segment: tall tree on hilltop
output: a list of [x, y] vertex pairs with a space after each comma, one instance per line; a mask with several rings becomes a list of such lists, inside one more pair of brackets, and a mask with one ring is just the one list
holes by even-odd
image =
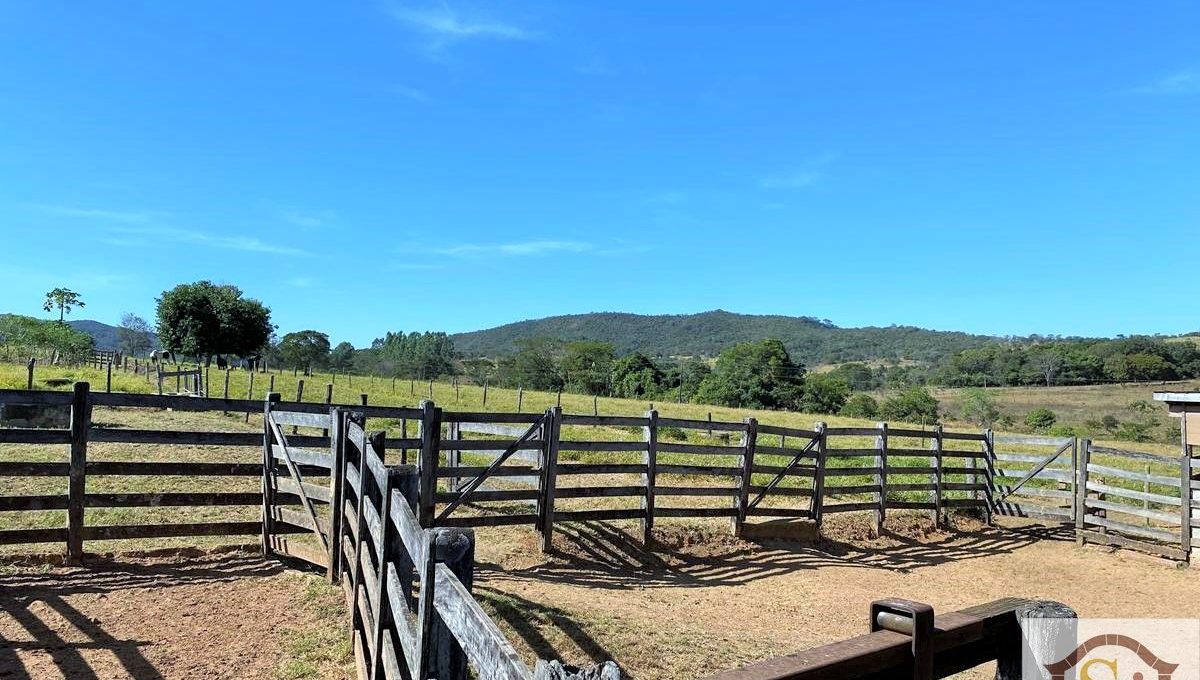
[[57, 308], [59, 312], [59, 322], [63, 323], [65, 319], [65, 315], [69, 313], [74, 305], [82, 308], [86, 306], [78, 293], [69, 289], [59, 287], [52, 290], [46, 294], [46, 299], [43, 305], [43, 310], [49, 312]]

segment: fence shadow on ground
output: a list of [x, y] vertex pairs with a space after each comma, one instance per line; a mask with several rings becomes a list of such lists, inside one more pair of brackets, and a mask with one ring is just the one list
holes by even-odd
[[572, 613], [506, 592], [476, 584], [473, 591], [477, 599], [486, 606], [495, 617], [505, 624], [542, 659], [562, 659], [574, 656], [566, 647], [570, 645], [579, 650], [594, 663], [600, 663], [617, 657], [603, 646], [572, 618]]
[[699, 550], [676, 550], [660, 546], [647, 550], [625, 530], [607, 523], [585, 522], [559, 525], [555, 541], [555, 552], [551, 560], [528, 568], [508, 569], [485, 563], [477, 564], [485, 581], [534, 580], [608, 589], [660, 587], [701, 587], [739, 585], [788, 573], [825, 567], [848, 567], [906, 572], [936, 565], [1009, 553], [1043, 539], [1069, 538], [1070, 534], [1052, 527], [1029, 527], [1017, 530], [995, 527], [949, 533], [944, 539], [920, 540], [888, 534], [886, 547], [875, 548], [824, 538], [817, 542], [767, 541], [752, 544], [736, 541], [718, 542]]
[[226, 552], [163, 563], [91, 556], [84, 567], [42, 569], [28, 566], [0, 576], [0, 678], [23, 680], [45, 677], [43, 670], [33, 671], [25, 664], [45, 665], [39, 662], [47, 657], [62, 677], [74, 680], [98, 680], [102, 677], [112, 677], [112, 663], [114, 659], [128, 677], [144, 680], [162, 680], [163, 676], [142, 652], [149, 641], [116, 637], [104, 628], [104, 621], [80, 610], [68, 598], [78, 601], [78, 596], [102, 598], [124, 590], [218, 583], [277, 574], [284, 568], [247, 553]]

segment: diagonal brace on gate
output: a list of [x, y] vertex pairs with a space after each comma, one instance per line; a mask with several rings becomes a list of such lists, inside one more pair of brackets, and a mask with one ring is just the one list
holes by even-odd
[[797, 466], [802, 457], [811, 453], [812, 449], [818, 444], [819, 438], [811, 440], [803, 449], [801, 449], [793, 458], [757, 496], [753, 501], [748, 504], [748, 509], [756, 507], [771, 490], [778, 486], [791, 469]]
[[435, 523], [446, 519], [453, 511], [467, 500], [468, 496], [477, 490], [493, 472], [497, 469], [523, 445], [527, 442], [542, 428], [548, 416], [544, 415], [534, 421], [528, 430], [518, 439], [501, 453], [483, 472], [472, 480], [454, 501], [449, 504], [435, 519]]
[[295, 482], [299, 496], [313, 524], [314, 531], [321, 543], [323, 550], [329, 552], [329, 543], [327, 538], [320, 528], [321, 524], [314, 505], [306, 493], [298, 467], [290, 456], [283, 432], [273, 418], [267, 418], [275, 438], [278, 442], [283, 453], [283, 460], [291, 478]]
[[1026, 483], [1035, 477], [1041, 472], [1051, 463], [1072, 446], [1072, 442], [1068, 441], [1061, 446], [1056, 451], [1040, 462], [1029, 471], [1004, 493], [995, 503], [1001, 503], [1011, 495], [1015, 493]]

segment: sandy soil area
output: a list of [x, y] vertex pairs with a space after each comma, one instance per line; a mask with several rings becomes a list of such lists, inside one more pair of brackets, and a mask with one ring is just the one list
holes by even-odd
[[[868, 632], [868, 603], [884, 597], [901, 597], [931, 603], [937, 611], [949, 611], [1007, 596], [1053, 599], [1069, 604], [1085, 617], [1200, 617], [1200, 571], [1131, 553], [1077, 547], [1067, 534], [1042, 527], [988, 528], [966, 518], [961, 532], [939, 532], [918, 518], [895, 518], [883, 538], [871, 539], [862, 518], [831, 517], [826, 533], [833, 537], [817, 543], [747, 543], [730, 538], [727, 525], [669, 526], [657, 531], [662, 547], [645, 552], [629, 534], [609, 524], [565, 525], [555, 544], [557, 554], [547, 558], [539, 555], [532, 532], [514, 530], [479, 532], [480, 567], [475, 590], [529, 657], [560, 658], [581, 662], [612, 657], [637, 678], [691, 678]], [[991, 677], [987, 669], [978, 669], [965, 677]]]
[[0, 678], [94, 680], [133, 678], [140, 680], [199, 678], [277, 678], [288, 631], [311, 624], [311, 614], [297, 603], [305, 590], [302, 579], [273, 562], [266, 562], [247, 552], [182, 552], [167, 556], [90, 558], [85, 568], [28, 564], [3, 566], [0, 579]]

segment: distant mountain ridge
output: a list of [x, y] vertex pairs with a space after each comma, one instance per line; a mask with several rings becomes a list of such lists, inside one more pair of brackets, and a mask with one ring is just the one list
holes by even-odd
[[752, 315], [716, 310], [694, 314], [672, 315], [647, 315], [607, 312], [555, 316], [506, 324], [494, 328], [452, 335], [456, 350], [466, 356], [493, 356], [513, 353], [517, 341], [539, 337], [565, 341], [586, 340], [611, 342], [619, 354], [639, 351], [651, 356], [715, 356], [723, 349], [735, 344], [767, 338], [776, 338], [782, 341], [794, 359], [809, 365], [855, 361], [894, 360], [935, 361], [950, 354], [996, 341], [997, 337], [950, 331], [938, 331], [906, 326], [842, 328], [816, 318], [773, 315]]
[[[95, 349], [109, 351], [119, 349], [119, 327], [93, 320], [80, 319], [82, 320], [67, 320], [68, 325], [77, 330], [91, 335], [95, 341]], [[158, 347], [158, 339], [156, 334], [148, 333], [153, 347]]]

